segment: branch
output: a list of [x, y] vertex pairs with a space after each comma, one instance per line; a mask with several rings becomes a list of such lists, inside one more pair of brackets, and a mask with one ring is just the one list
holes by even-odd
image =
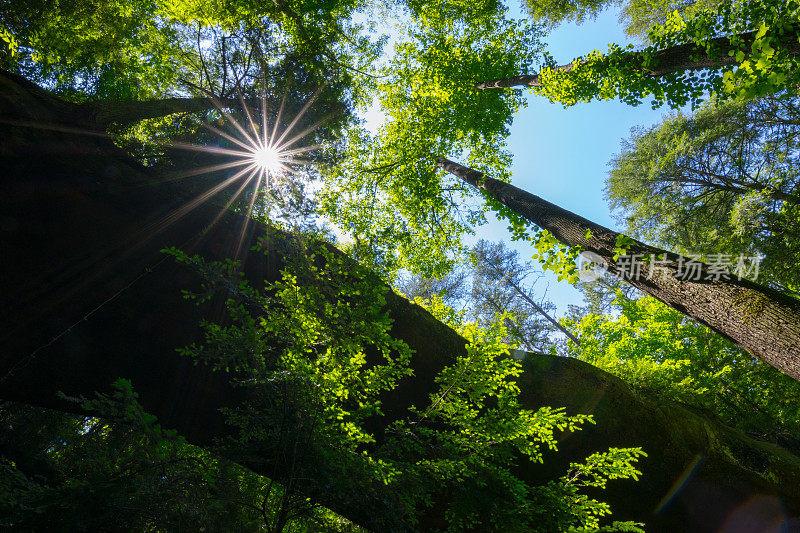
[[[669, 73], [690, 70], [716, 68], [727, 66], [735, 66], [740, 63], [734, 58], [737, 50], [749, 50], [755, 40], [756, 31], [752, 31], [733, 36], [718, 37], [703, 43], [688, 43], [653, 52], [650, 61], [651, 68], [644, 68], [643, 64], [651, 53], [647, 52], [629, 52], [624, 55], [623, 64], [634, 70], [642, 70], [650, 77], [660, 77]], [[475, 89], [487, 89], [517, 87], [537, 87], [542, 86], [539, 73], [484, 81], [475, 85]], [[800, 45], [797, 31], [792, 31], [778, 37], [778, 46], [788, 51], [791, 57], [800, 56]], [[575, 69], [575, 63], [552, 67], [552, 71], [563, 70], [567, 71]], [[730, 45], [733, 37], [743, 45], [737, 46]], [[709, 54], [705, 46], [710, 43], [713, 54]], [[578, 66], [584, 64], [586, 60], [579, 60]], [[728, 55], [732, 50], [735, 55]]]

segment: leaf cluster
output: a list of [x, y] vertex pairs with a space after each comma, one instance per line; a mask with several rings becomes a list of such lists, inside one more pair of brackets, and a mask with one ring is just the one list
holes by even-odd
[[618, 293], [614, 306], [619, 315], [591, 313], [566, 322], [581, 341], [580, 348], [568, 342], [568, 354], [619, 376], [639, 391], [688, 405], [707, 416], [718, 417], [726, 424], [741, 429], [754, 437], [778, 443], [791, 449], [797, 449], [799, 385], [796, 381], [752, 357], [727, 340], [650, 297], [629, 299]]

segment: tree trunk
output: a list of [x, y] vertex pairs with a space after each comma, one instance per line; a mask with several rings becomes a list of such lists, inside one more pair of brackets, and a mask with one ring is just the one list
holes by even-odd
[[[233, 213], [220, 214], [219, 207], [203, 203], [180, 217], [174, 213], [189, 199], [184, 183], [162, 179], [132, 161], [103, 136], [86, 136], [53, 128], [28, 128], [19, 124], [73, 126], [89, 117], [76, 117], [72, 108], [23, 81], [0, 73], [0, 255], [0, 342], [0, 398], [66, 410], [77, 407], [58, 398], [56, 392], [90, 397], [121, 376], [130, 379], [145, 409], [198, 445], [207, 446], [235, 430], [226, 425], [218, 409], [240, 403], [244, 391], [232, 387], [224, 376], [179, 356], [174, 349], [202, 340], [201, 319], [220, 321], [222, 312], [216, 301], [198, 307], [180, 297], [182, 288], [194, 289], [199, 283], [196, 273], [167, 259], [158, 250], [172, 245], [214, 260], [232, 257], [242, 231], [247, 229], [245, 251], [268, 230]], [[779, 514], [800, 515], [800, 459], [778, 446], [756, 441], [677, 405], [640, 397], [619, 379], [577, 360], [531, 354], [519, 382], [523, 405], [532, 410], [544, 405], [565, 406], [570, 413], [592, 413], [598, 425], [561, 436], [558, 453], [547, 452], [544, 465], [520, 463], [519, 476], [536, 485], [565, 473], [570, 463], [611, 446], [642, 446], [650, 455], [639, 464], [644, 473], [640, 482], [616, 481], [597, 496], [611, 503], [617, 520], [634, 519], [648, 523], [649, 531], [715, 531], [734, 515], [766, 525]], [[392, 333], [414, 348], [413, 374], [383, 398], [384, 418], [374, 420], [371, 428], [378, 437], [387, 420], [407, 415], [409, 405], [425, 405], [439, 370], [465, 352], [465, 340], [405, 299], [389, 293], [386, 308], [393, 320]], [[377, 531], [413, 530], [390, 491], [362, 481], [356, 460], [345, 470], [319, 456], [313, 487], [295, 479], [297, 489], [355, 522]], [[282, 245], [267, 239], [268, 254], [250, 253], [240, 258], [246, 278], [256, 287], [264, 280], [275, 280], [282, 265]], [[242, 463], [279, 481], [291, 478], [286, 461], [267, 454], [260, 461]], [[420, 517], [419, 529], [428, 530], [445, 523], [434, 510]], [[313, 488], [327, 482], [338, 490], [321, 492]], [[276, 457], [292, 457], [289, 447]], [[684, 484], [674, 484], [684, 474]]]
[[[485, 192], [514, 212], [553, 234], [561, 243], [572, 247], [579, 246], [600, 256], [605, 263], [603, 268], [682, 313], [693, 318], [733, 341], [756, 357], [800, 381], [800, 301], [745, 279], [705, 279], [709, 273], [708, 266], [701, 263], [692, 275], [702, 279], [680, 279], [681, 259], [678, 255], [635, 241], [626, 249], [628, 258], [664, 258], [665, 262], [658, 262], [659, 269], [648, 278], [648, 265], [644, 265], [642, 275], [634, 276], [636, 272], [631, 264], [618, 262], [615, 258], [619, 234], [507, 183], [484, 176], [479, 172], [443, 158], [437, 158], [437, 164], [469, 184]], [[591, 232], [591, 239], [586, 238], [587, 230]]]
[[[660, 77], [669, 73], [690, 70], [714, 68], [725, 66], [734, 66], [740, 64], [729, 52], [739, 50], [739, 46], [731, 46], [729, 37], [725, 36], [709, 40], [714, 52], [711, 56], [704, 43], [699, 44], [691, 43], [673, 46], [653, 53], [649, 67], [645, 68], [644, 63], [646, 55], [640, 52], [627, 52], [621, 66], [638, 71], [644, 71], [648, 76]], [[476, 89], [506, 88], [524, 86], [535, 87], [542, 86], [538, 74], [532, 74], [485, 81], [475, 85]], [[790, 56], [795, 57], [800, 56], [800, 46], [798, 42], [798, 31], [788, 32], [781, 36], [779, 46], [788, 51]], [[756, 31], [739, 34], [743, 44], [741, 49], [748, 50], [754, 42]], [[573, 70], [574, 64], [556, 66], [553, 70]]]

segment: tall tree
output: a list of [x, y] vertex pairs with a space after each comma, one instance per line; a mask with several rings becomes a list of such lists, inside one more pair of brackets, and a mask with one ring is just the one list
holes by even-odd
[[[604, 268], [677, 310], [699, 321], [732, 340], [755, 356], [795, 379], [800, 380], [800, 300], [744, 279], [734, 279], [730, 276], [710, 276], [708, 266], [696, 262], [696, 272], [690, 273], [684, 259], [673, 253], [644, 244], [592, 222], [507, 183], [485, 176], [481, 173], [443, 158], [437, 158], [437, 165], [484, 192], [489, 200], [501, 206], [500, 213], [521, 226], [521, 219], [527, 219], [564, 245], [593, 252]], [[628, 258], [628, 263], [619, 261], [620, 254]], [[646, 271], [651, 265], [654, 270], [646, 276]]]
[[673, 13], [677, 11], [683, 15], [706, 9], [714, 9], [726, 0], [713, 0], [684, 1], [664, 0], [651, 0], [647, 1], [639, 0], [616, 1], [606, 0], [574, 0], [567, 2], [556, 2], [549, 0], [526, 0], [525, 4], [528, 12], [534, 20], [550, 27], [566, 22], [581, 24], [585, 21], [594, 19], [604, 10], [617, 5], [620, 9], [620, 22], [624, 25], [627, 35], [646, 39], [650, 27], [655, 24], [661, 24]]
[[476, 272], [473, 288], [473, 297], [477, 313], [484, 323], [489, 323], [504, 313], [508, 314], [508, 329], [514, 340], [525, 350], [541, 352], [546, 351], [551, 342], [547, 334], [554, 330], [558, 330], [579, 345], [578, 340], [551, 316], [556, 307], [550, 302], [538, 303], [533, 293], [530, 278], [535, 273], [531, 264], [527, 262], [520, 262], [518, 252], [508, 249], [501, 243], [493, 244], [481, 239], [476, 246], [474, 259]]
[[534, 294], [535, 285], [542, 275], [528, 262], [521, 262], [518, 252], [508, 249], [502, 242], [492, 243], [481, 239], [471, 250], [467, 259], [440, 278], [426, 278], [419, 276], [406, 276], [397, 283], [398, 290], [413, 301], [418, 298], [423, 301], [439, 300], [486, 328], [499, 320], [505, 323], [508, 334], [507, 343], [531, 352], [548, 352], [552, 342], [549, 335], [555, 330], [559, 330], [569, 338], [572, 334], [551, 316], [555, 308], [551, 301], [543, 301]]
[[74, 99], [84, 99], [87, 95], [111, 99], [138, 99], [162, 96], [186, 65], [185, 54], [189, 51], [181, 41], [182, 31], [158, 19], [164, 13], [157, 2], [101, 0], [97, 2], [74, 2], [66, 3], [43, 1], [0, 3], [0, 17], [7, 40], [14, 40], [13, 48], [1, 58], [3, 68], [17, 72], [41, 83], [46, 83], [59, 93]]
[[488, 69], [501, 75], [510, 74], [533, 63], [541, 46], [539, 30], [524, 22], [509, 19], [506, 8], [492, 1], [447, 5], [455, 12], [451, 18], [437, 9], [425, 9], [420, 21], [405, 28], [395, 53], [380, 73], [384, 76], [376, 82], [375, 93], [387, 118], [374, 137], [360, 128], [353, 128], [348, 135], [347, 156], [341, 164], [326, 173], [326, 186], [321, 199], [323, 211], [342, 231], [352, 236], [354, 243], [349, 252], [391, 277], [402, 268], [427, 277], [438, 277], [449, 269], [455, 256], [464, 249], [459, 238], [455, 238], [483, 219], [482, 207], [468, 201], [471, 191], [456, 181], [445, 181], [419, 158], [428, 153], [461, 153], [475, 165], [497, 173], [503, 173], [511, 157], [503, 145], [513, 113], [524, 104], [519, 91], [477, 93], [470, 88]]

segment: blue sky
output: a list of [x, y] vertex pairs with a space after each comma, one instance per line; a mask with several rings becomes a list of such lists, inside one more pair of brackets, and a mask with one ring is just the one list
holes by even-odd
[[[507, 145], [514, 156], [512, 181], [515, 185], [598, 223], [618, 230], [603, 195], [608, 162], [619, 150], [621, 140], [628, 137], [632, 127], [640, 125], [647, 126], [661, 122], [663, 116], [671, 111], [665, 107], [653, 111], [648, 103], [634, 108], [616, 101], [593, 102], [566, 108], [535, 95], [527, 94], [528, 106], [515, 117]], [[630, 42], [619, 25], [617, 10], [611, 9], [594, 20], [580, 25], [566, 24], [552, 31], [545, 39], [552, 54], [561, 65], [594, 49], [605, 50], [611, 41], [621, 44]], [[581, 294], [567, 282], [559, 282], [549, 273], [537, 283], [536, 292], [540, 295], [547, 291], [547, 298], [557, 305], [559, 317], [565, 313], [568, 305], [582, 303]], [[528, 244], [512, 243], [506, 225], [495, 221], [479, 229], [477, 237], [495, 241], [502, 240], [517, 249], [523, 258], [529, 259], [534, 249]]]

